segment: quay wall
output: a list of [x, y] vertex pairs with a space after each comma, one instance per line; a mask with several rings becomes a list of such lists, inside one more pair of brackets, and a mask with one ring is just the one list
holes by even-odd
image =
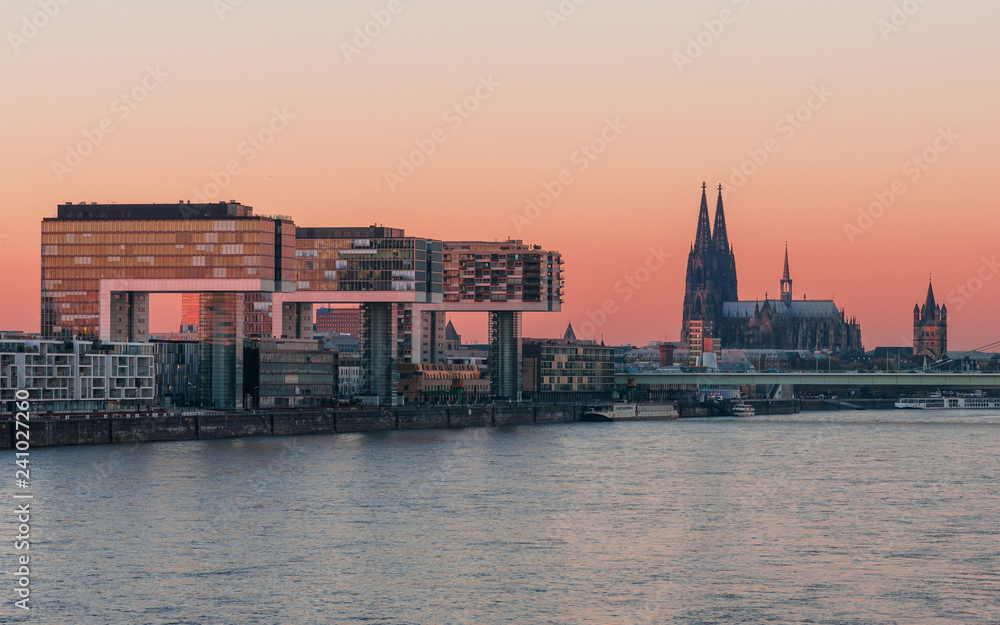
[[[321, 410], [182, 413], [178, 415], [108, 415], [67, 418], [46, 418], [41, 415], [33, 415], [30, 421], [30, 446], [35, 447], [89, 444], [110, 444], [318, 434], [326, 434], [443, 428], [484, 427], [581, 422], [584, 407], [575, 405], [525, 405], [495, 404], [488, 405]], [[0, 420], [0, 449], [15, 448], [15, 423], [11, 420]]]
[[[493, 404], [487, 405], [320, 410], [189, 413], [151, 416], [123, 415], [105, 415], [77, 418], [48, 418], [33, 414], [30, 424], [30, 446], [34, 447], [91, 444], [109, 444], [274, 436], [325, 434], [442, 428], [490, 427], [581, 422], [586, 406], [578, 404], [554, 405]], [[890, 409], [895, 400], [856, 400], [852, 401], [796, 399], [787, 401], [751, 400], [757, 415], [792, 414], [802, 411], [825, 410]], [[725, 414], [714, 405], [682, 402], [678, 404], [679, 416], [683, 418], [719, 416]], [[14, 449], [16, 440], [14, 420], [0, 420], [0, 449]]]

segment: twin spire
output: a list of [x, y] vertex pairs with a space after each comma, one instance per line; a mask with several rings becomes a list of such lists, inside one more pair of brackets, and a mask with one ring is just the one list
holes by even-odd
[[726, 226], [722, 195], [722, 187], [720, 183], [715, 215], [714, 228], [710, 226], [708, 210], [707, 193], [707, 184], [703, 182], [703, 191], [694, 248], [699, 249], [705, 249], [712, 247], [726, 251], [730, 251]]

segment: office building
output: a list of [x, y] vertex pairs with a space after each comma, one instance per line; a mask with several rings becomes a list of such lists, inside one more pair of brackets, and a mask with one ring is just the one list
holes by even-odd
[[491, 389], [496, 397], [515, 400], [521, 392], [520, 335], [521, 313], [555, 311], [561, 307], [561, 255], [519, 242], [449, 242], [406, 236], [402, 230], [378, 226], [358, 228], [296, 228], [289, 217], [255, 216], [252, 208], [232, 201], [215, 204], [65, 204], [58, 207], [57, 216], [42, 222], [42, 331], [45, 338], [79, 337], [121, 341], [143, 341], [149, 338], [149, 297], [151, 293], [198, 294], [196, 306], [192, 295], [184, 295], [183, 331], [197, 330], [199, 341], [199, 404], [220, 409], [242, 407], [248, 394], [243, 386], [244, 340], [252, 338], [313, 339], [313, 306], [359, 305], [362, 392], [379, 397], [379, 403], [394, 403], [398, 363], [440, 363], [444, 356], [448, 310], [489, 313]]
[[615, 348], [589, 342], [564, 339], [526, 339], [524, 343], [524, 391], [526, 395], [542, 400], [565, 399], [585, 400], [608, 399], [614, 389], [615, 359]]
[[329, 406], [334, 404], [338, 393], [338, 356], [336, 352], [323, 349], [319, 341], [290, 339], [247, 339], [244, 348], [244, 376], [243, 387], [248, 396], [245, 404], [251, 408], [293, 408]]
[[316, 316], [314, 326], [315, 332], [330, 333], [338, 333], [351, 335], [355, 337], [360, 337], [361, 329], [361, 311], [359, 307], [350, 308], [320, 308], [316, 310]]

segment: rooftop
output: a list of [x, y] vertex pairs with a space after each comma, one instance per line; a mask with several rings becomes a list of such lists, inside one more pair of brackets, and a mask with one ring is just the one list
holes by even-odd
[[254, 217], [252, 207], [246, 206], [234, 201], [205, 204], [193, 204], [189, 202], [180, 202], [172, 204], [116, 204], [91, 202], [69, 203], [58, 205], [57, 216], [43, 221], [69, 221], [126, 220], [183, 220], [249, 218]]

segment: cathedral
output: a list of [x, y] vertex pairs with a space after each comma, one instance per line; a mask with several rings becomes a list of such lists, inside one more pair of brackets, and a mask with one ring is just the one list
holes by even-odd
[[737, 276], [734, 250], [728, 240], [721, 185], [714, 217], [714, 226], [710, 224], [706, 186], [704, 183], [696, 235], [688, 257], [681, 337], [681, 342], [690, 343], [690, 321], [707, 321], [713, 335], [720, 339], [724, 349], [826, 350], [842, 353], [859, 353], [863, 351], [859, 325], [855, 318], [847, 318], [832, 300], [794, 300], [786, 245], [783, 276], [780, 281], [780, 299], [769, 299], [740, 301], [737, 292]]

